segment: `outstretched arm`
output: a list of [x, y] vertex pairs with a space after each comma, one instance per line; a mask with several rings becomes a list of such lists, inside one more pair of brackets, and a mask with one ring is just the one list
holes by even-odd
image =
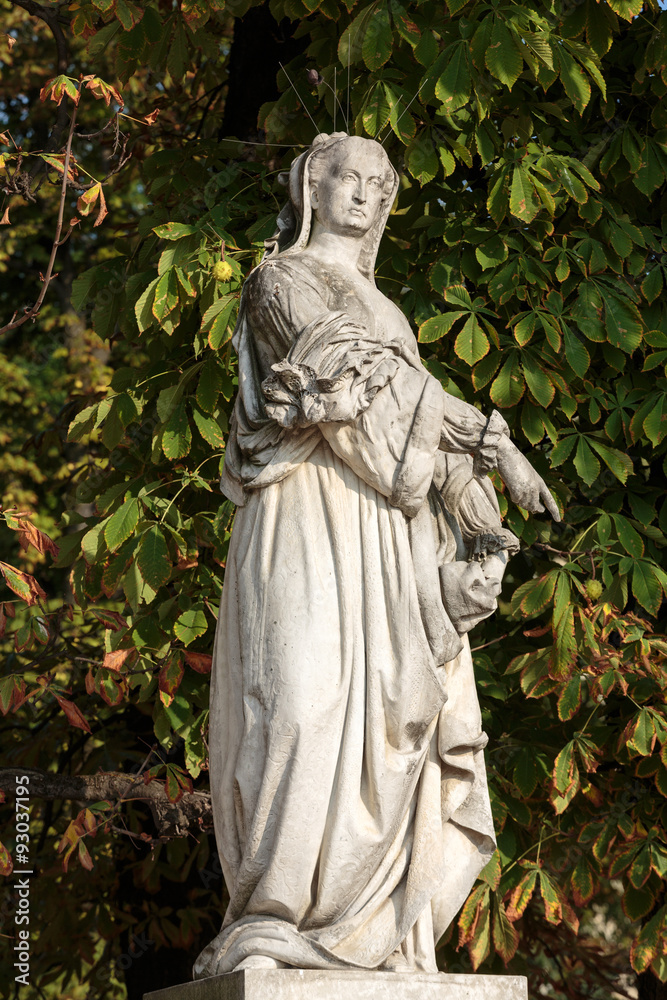
[[534, 513], [547, 510], [555, 521], [561, 521], [559, 510], [551, 493], [545, 483], [526, 458], [513, 443], [508, 436], [504, 436], [499, 443], [497, 450], [497, 469], [510, 494], [512, 500], [525, 509]]
[[477, 408], [445, 392], [446, 399], [444, 419], [441, 432], [440, 449], [446, 452], [473, 454], [475, 475], [483, 476], [496, 467], [513, 501], [532, 513], [542, 512], [546, 509], [556, 521], [560, 521], [559, 509], [544, 481], [533, 468], [528, 460], [511, 441], [507, 423], [497, 410], [487, 419]]

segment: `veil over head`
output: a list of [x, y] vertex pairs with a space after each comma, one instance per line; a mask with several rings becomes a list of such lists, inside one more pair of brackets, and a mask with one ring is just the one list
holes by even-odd
[[[262, 262], [297, 253], [305, 249], [310, 237], [313, 216], [310, 197], [311, 173], [312, 160], [314, 156], [326, 156], [327, 152], [346, 140], [356, 138], [341, 131], [330, 135], [323, 133], [319, 134], [308, 149], [293, 161], [288, 174], [280, 175], [287, 182], [289, 199], [277, 218], [277, 231], [265, 244], [266, 249]], [[358, 264], [360, 273], [373, 283], [376, 257], [383, 232], [398, 190], [399, 177], [381, 145], [374, 140], [363, 138], [364, 142], [371, 143], [381, 151], [391, 175], [391, 188], [381, 205], [377, 218], [364, 237]]]

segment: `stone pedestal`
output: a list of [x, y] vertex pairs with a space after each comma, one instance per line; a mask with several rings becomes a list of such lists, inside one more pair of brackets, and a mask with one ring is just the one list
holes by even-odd
[[209, 978], [145, 994], [143, 1000], [528, 1000], [527, 981], [524, 977], [450, 974], [403, 974], [380, 972], [344, 971], [320, 971], [287, 969], [273, 971], [247, 970]]

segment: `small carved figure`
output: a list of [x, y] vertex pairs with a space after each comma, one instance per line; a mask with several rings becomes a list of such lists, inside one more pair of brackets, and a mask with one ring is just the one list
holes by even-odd
[[369, 969], [436, 972], [435, 944], [455, 916], [495, 846], [483, 757], [484, 736], [466, 632], [495, 609], [507, 558], [519, 548], [517, 538], [502, 526], [489, 472], [496, 467], [514, 500], [526, 509], [560, 515], [547, 486], [510, 440], [506, 421], [495, 411], [489, 417], [446, 392], [421, 363], [415, 338], [401, 310], [375, 288], [374, 267], [378, 246], [398, 188], [398, 177], [381, 146], [375, 141], [337, 134], [320, 136], [289, 170], [289, 198], [266, 256], [245, 282], [234, 342], [239, 358], [239, 389], [221, 486], [237, 506], [216, 638], [211, 693], [210, 777], [218, 848], [230, 898], [220, 934], [201, 953], [194, 970], [199, 978], [243, 968]]

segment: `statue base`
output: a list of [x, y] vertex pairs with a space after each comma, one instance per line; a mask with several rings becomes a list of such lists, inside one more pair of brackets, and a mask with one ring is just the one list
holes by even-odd
[[287, 969], [283, 970], [246, 970], [208, 978], [144, 994], [144, 1000], [528, 1000], [527, 981], [524, 977], [485, 975], [401, 973], [365, 971], [322, 971]]

